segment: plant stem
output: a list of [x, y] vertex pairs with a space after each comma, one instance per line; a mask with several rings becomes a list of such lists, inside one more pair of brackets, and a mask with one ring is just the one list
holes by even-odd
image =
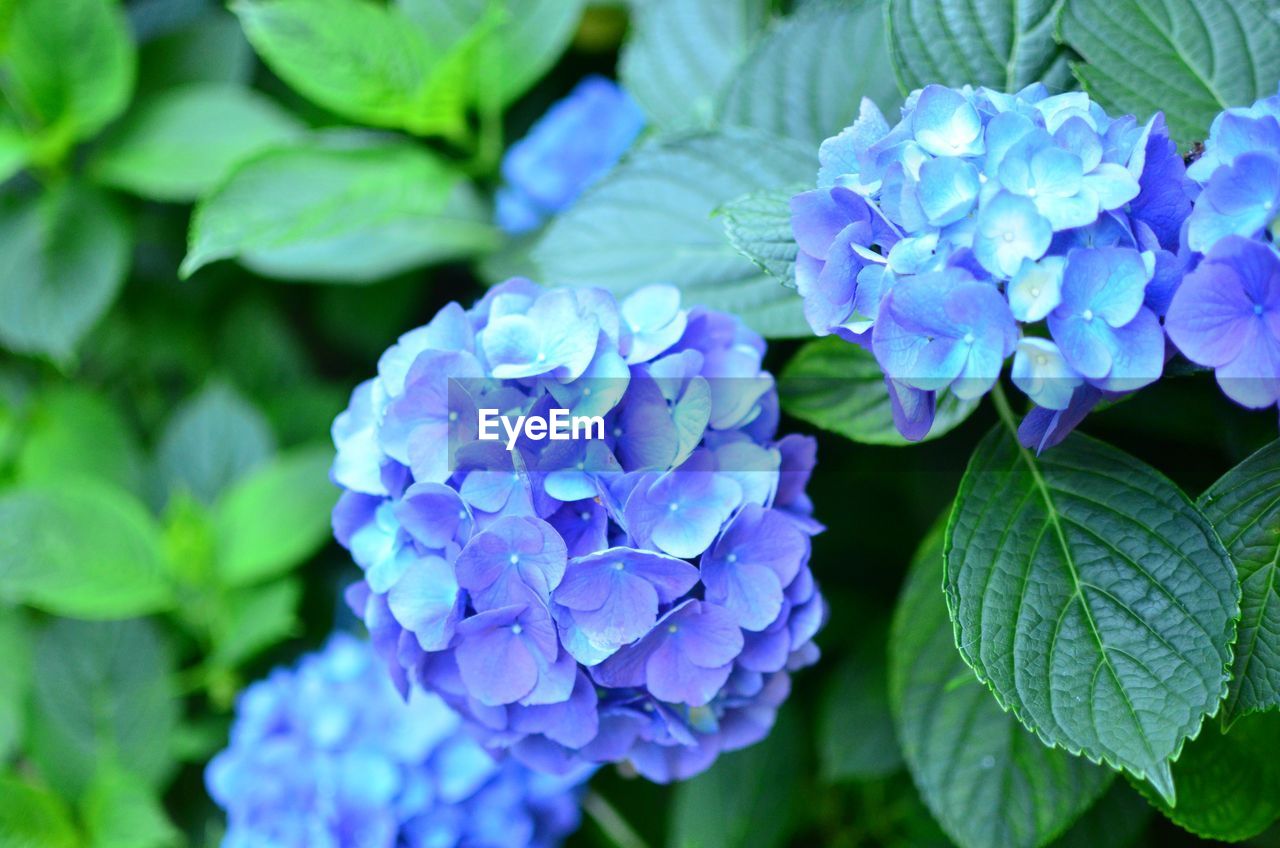
[[997, 381], [991, 392], [994, 406], [998, 415], [1002, 422], [1016, 438], [1018, 430], [1018, 426], [1015, 415], [999, 381]]
[[646, 844], [610, 803], [595, 791], [588, 793], [583, 803], [584, 810], [616, 848], [647, 848]]

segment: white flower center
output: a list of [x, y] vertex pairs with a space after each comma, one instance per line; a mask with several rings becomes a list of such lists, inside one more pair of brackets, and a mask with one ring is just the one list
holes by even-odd
[[1085, 309], [1082, 314], [1082, 318], [1087, 322], [1092, 321], [1094, 317], [1094, 312], [1090, 309]]

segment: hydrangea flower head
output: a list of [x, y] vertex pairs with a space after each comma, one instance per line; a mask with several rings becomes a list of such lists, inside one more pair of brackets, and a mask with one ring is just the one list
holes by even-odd
[[239, 699], [229, 747], [213, 758], [205, 775], [211, 796], [228, 814], [225, 848], [257, 848], [268, 845], [284, 848], [448, 848], [452, 846], [552, 848], [576, 828], [579, 820], [578, 787], [586, 772], [558, 778], [533, 771], [513, 760], [497, 761], [461, 729], [462, 719], [436, 696], [418, 692], [406, 703], [396, 692], [367, 643], [339, 633], [320, 652], [304, 657], [294, 669], [279, 669], [244, 691]]
[[[777, 435], [778, 400], [772, 377], [762, 369], [765, 342], [732, 315], [681, 306], [678, 289], [644, 288], [619, 301], [595, 289], [546, 289], [516, 278], [493, 289], [469, 311], [453, 303], [382, 355], [375, 378], [358, 387], [332, 430], [338, 454], [331, 475], [346, 490], [334, 511], [334, 531], [365, 573], [347, 599], [366, 623], [399, 688], [435, 691], [482, 731], [486, 744], [550, 772], [583, 764], [628, 761], [642, 774], [659, 781], [683, 778], [708, 767], [718, 754], [763, 739], [789, 689], [789, 672], [816, 660], [815, 637], [827, 610], [809, 569], [810, 537], [820, 530], [803, 490], [815, 460], [812, 439]], [[600, 417], [600, 428], [591, 437], [550, 440], [520, 430], [504, 443], [480, 439], [479, 411], [499, 409], [508, 421], [560, 411]], [[991, 356], [984, 348], [959, 366], [985, 376]], [[1003, 353], [1010, 334], [1005, 327], [992, 343]]]
[[1015, 356], [1014, 381], [1042, 409], [1065, 410], [1076, 392], [1133, 390], [1160, 377], [1165, 354], [1159, 319], [1186, 264], [1180, 232], [1190, 209], [1186, 171], [1159, 114], [1142, 126], [1129, 116], [1113, 119], [1081, 92], [1051, 96], [1039, 83], [1010, 96], [984, 88], [928, 86], [909, 95], [898, 123], [892, 126], [869, 99], [853, 125], [821, 145], [818, 187], [792, 198], [792, 223], [799, 250], [795, 276], [809, 324], [820, 335], [835, 334], [872, 349], [886, 376], [899, 429], [910, 439], [927, 435], [939, 392], [975, 398], [995, 384], [1008, 357]]
[[496, 195], [497, 224], [512, 235], [528, 232], [540, 226], [546, 218], [568, 206], [589, 186], [617, 162], [644, 128], [645, 118], [640, 108], [623, 89], [608, 79], [598, 76], [587, 76], [564, 98], [556, 103], [533, 125], [528, 134], [507, 149], [501, 168], [504, 184]]

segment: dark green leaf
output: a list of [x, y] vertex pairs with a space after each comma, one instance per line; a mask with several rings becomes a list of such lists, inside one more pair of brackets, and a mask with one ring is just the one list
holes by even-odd
[[1280, 709], [1280, 440], [1265, 447], [1228, 472], [1202, 495], [1198, 504], [1217, 531], [1232, 558], [1242, 587], [1241, 616], [1230, 685], [1222, 714], [1226, 724], [1249, 712]]
[[155, 790], [144, 781], [108, 761], [100, 764], [81, 804], [82, 814], [88, 834], [88, 848], [162, 848], [182, 844], [182, 836], [169, 819]]
[[1122, 780], [1116, 780], [1097, 802], [1074, 823], [1069, 830], [1051, 844], [1052, 848], [1129, 848], [1147, 825], [1154, 811], [1142, 796]]
[[185, 277], [214, 260], [236, 257], [253, 270], [268, 276], [334, 282], [368, 282], [426, 263], [473, 254], [492, 246], [497, 238], [471, 188], [457, 172], [423, 148], [392, 142], [354, 148], [314, 142], [291, 148], [270, 151], [241, 164], [221, 187], [201, 201], [193, 215], [189, 251], [180, 271]]
[[993, 430], [977, 447], [962, 481], [947, 533], [947, 593], [961, 652], [1000, 701], [1047, 742], [1124, 769], [1150, 782], [1171, 803], [1176, 795], [1168, 765], [1226, 694], [1230, 653], [1240, 607], [1235, 571], [1212, 526], [1176, 486], [1145, 464], [1105, 444], [1077, 435], [1036, 458], [1006, 428]]
[[0, 762], [6, 762], [22, 740], [26, 722], [27, 700], [31, 688], [33, 668], [25, 617], [17, 610], [0, 607], [0, 696]]
[[135, 437], [116, 408], [101, 396], [82, 388], [67, 386], [48, 391], [36, 400], [29, 421], [27, 435], [17, 459], [17, 477], [23, 481], [36, 484], [88, 477], [135, 492], [139, 489], [142, 462]]
[[263, 415], [229, 386], [219, 383], [212, 383], [178, 408], [167, 423], [157, 448], [158, 469], [166, 493], [183, 488], [207, 505], [212, 505], [223, 490], [269, 457], [275, 448], [269, 425]]
[[72, 356], [75, 346], [116, 297], [128, 268], [130, 245], [129, 227], [120, 210], [105, 194], [87, 186], [69, 183], [35, 197], [10, 194], [0, 201], [0, 278], [6, 283], [0, 287], [0, 342], [16, 352], [45, 355], [64, 362]]
[[1090, 94], [1113, 113], [1135, 113], [1141, 120], [1158, 110], [1165, 113], [1172, 137], [1182, 145], [1205, 138], [1214, 115], [1228, 106], [1250, 105], [1257, 98], [1273, 94], [1280, 75], [1280, 52], [1274, 49], [1280, 38], [1280, 22], [1273, 12], [1274, 6], [1258, 0], [1083, 0], [1066, 0], [1059, 24], [1062, 39], [1086, 60], [1073, 66], [1074, 71]]
[[920, 546], [898, 604], [889, 641], [890, 697], [907, 764], [925, 801], [949, 835], [963, 848], [1035, 848], [1056, 837], [1105, 790], [1114, 773], [1060, 750], [1045, 746], [994, 700], [958, 653], [943, 590], [942, 526], [940, 521]]
[[532, 255], [548, 284], [603, 286], [620, 295], [650, 283], [672, 283], [682, 288], [686, 303], [733, 311], [765, 336], [776, 337], [808, 335], [798, 296], [739, 254], [726, 239], [722, 224], [712, 213], [731, 200], [760, 189], [776, 188], [812, 177], [813, 151], [805, 147], [739, 129], [720, 133], [696, 135], [642, 146], [551, 225]]
[[0, 847], [5, 848], [77, 848], [81, 844], [69, 812], [59, 798], [50, 792], [11, 775], [0, 774]]
[[1043, 82], [1056, 92], [1068, 86], [1071, 81], [1066, 53], [1054, 38], [1054, 25], [1063, 0], [887, 0], [890, 53], [904, 92], [933, 82], [949, 86], [982, 85], [1012, 93], [1034, 82]]
[[[870, 444], [909, 445], [893, 424], [891, 402], [881, 369], [870, 351], [833, 335], [806, 343], [782, 370], [778, 385], [780, 398], [785, 412], [800, 419], [858, 442]], [[962, 423], [977, 406], [977, 401], [962, 401], [947, 393], [939, 401], [935, 420], [926, 440], [940, 437]]]
[[822, 777], [829, 782], [869, 779], [888, 775], [901, 769], [903, 762], [895, 734], [888, 698], [885, 664], [882, 651], [865, 651], [856, 654], [832, 671], [823, 699], [817, 727], [817, 737]]
[[727, 203], [722, 210], [725, 232], [734, 247], [758, 266], [787, 286], [794, 286], [795, 272], [794, 266], [798, 250], [792, 231], [789, 199], [801, 189], [790, 187], [756, 192]]
[[142, 47], [140, 57], [139, 96], [155, 91], [196, 83], [249, 83], [256, 62], [253, 51], [245, 38], [238, 20], [221, 8], [209, 8], [206, 13], [185, 28], [152, 40]]

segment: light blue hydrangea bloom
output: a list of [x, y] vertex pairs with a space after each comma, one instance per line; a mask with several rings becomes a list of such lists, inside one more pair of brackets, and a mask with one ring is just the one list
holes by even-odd
[[418, 692], [405, 702], [390, 683], [368, 643], [339, 633], [318, 653], [304, 657], [294, 669], [278, 669], [240, 694], [229, 747], [214, 757], [205, 772], [209, 793], [228, 815], [224, 848], [505, 848], [553, 848], [578, 827], [580, 786], [588, 771], [557, 777], [534, 772], [514, 760], [497, 761], [463, 730], [461, 718], [436, 696]]

